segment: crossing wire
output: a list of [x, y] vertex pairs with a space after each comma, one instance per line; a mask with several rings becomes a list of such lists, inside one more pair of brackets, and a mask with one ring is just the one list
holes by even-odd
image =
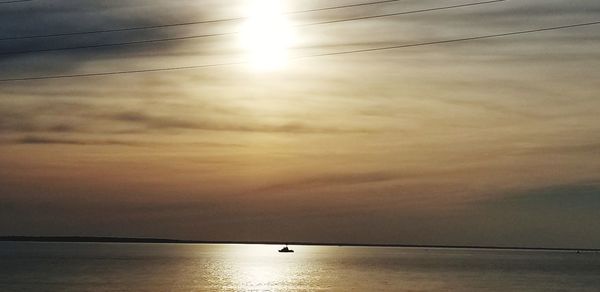
[[[236, 17], [234, 18], [229, 18], [209, 20], [205, 20], [186, 22], [166, 24], [143, 26], [130, 27], [87, 31], [46, 34], [23, 36], [16, 36], [0, 38], [0, 41], [15, 40], [29, 39], [72, 36], [105, 33], [132, 31], [184, 26], [225, 22], [246, 20], [248, 17]], [[355, 7], [377, 5], [402, 1], [404, 0], [384, 0], [378, 1], [361, 3], [328, 7], [286, 12], [284, 14], [290, 15], [331, 10], [341, 9]], [[505, 1], [507, 0], [499, 0], [490, 2], [498, 2]], [[26, 0], [30, 2], [34, 0]]]
[[[98, 44], [76, 46], [53, 48], [15, 51], [0, 52], [0, 56], [7, 55], [14, 55], [47, 52], [51, 52], [71, 50], [86, 49], [109, 47], [135, 45], [155, 43], [177, 41], [196, 39], [223, 36], [238, 34], [240, 32], [227, 32], [223, 33], [218, 33], [195, 35], [179, 37], [162, 38], [133, 41]], [[455, 9], [473, 6], [489, 4], [506, 1], [507, 0], [493, 0], [489, 1], [478, 2], [431, 8], [398, 12], [359, 17], [317, 22], [294, 25], [298, 27], [303, 27], [338, 23], [356, 21], [386, 17], [405, 15], [429, 12], [442, 10]]]
[[[293, 58], [294, 60], [329, 56], [344, 55], [397, 49], [444, 44], [490, 39], [511, 36], [528, 34], [587, 26], [598, 25], [600, 21], [590, 22], [548, 27], [517, 31], [502, 33], [444, 40], [423, 42], [408, 44], [400, 44], [392, 46], [372, 48], [350, 50], [308, 55]], [[72, 78], [131, 74], [140, 73], [161, 72], [219, 67], [247, 64], [249, 62], [229, 62], [227, 63], [218, 63], [176, 67], [169, 67], [146, 69], [102, 72], [60, 75], [54, 75], [14, 78], [0, 79], [0, 82], [39, 80]]]

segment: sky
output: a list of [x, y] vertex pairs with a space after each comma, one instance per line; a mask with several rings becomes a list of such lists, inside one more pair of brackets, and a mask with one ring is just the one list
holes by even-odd
[[[259, 5], [260, 1], [36, 0], [0, 6], [0, 79], [81, 74], [232, 63], [224, 66], [134, 74], [0, 82], [0, 235], [69, 235], [150, 237], [204, 240], [283, 241], [600, 248], [600, 82], [600, 25], [596, 25], [472, 41], [316, 57], [307, 56], [461, 38], [600, 21], [600, 2], [585, 0], [509, 0], [467, 7], [317, 25], [312, 23], [457, 5], [478, 1], [404, 1], [277, 16], [280, 26], [266, 23], [271, 35], [247, 33], [255, 21], [262, 22], [265, 10], [296, 11], [368, 2], [291, 0]], [[249, 19], [143, 30], [15, 40], [10, 37], [157, 25], [241, 17]], [[132, 45], [27, 53], [23, 51], [227, 33], [219, 36]]]

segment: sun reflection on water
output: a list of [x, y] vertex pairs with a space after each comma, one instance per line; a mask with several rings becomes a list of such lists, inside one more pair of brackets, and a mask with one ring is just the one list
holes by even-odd
[[224, 288], [228, 291], [289, 291], [307, 285], [307, 280], [310, 270], [306, 262], [306, 258], [295, 254], [287, 254], [277, 252], [278, 247], [274, 245], [230, 245], [224, 251], [228, 256], [228, 260], [220, 263], [217, 268], [213, 270], [213, 278], [220, 283], [214, 283], [214, 286]]

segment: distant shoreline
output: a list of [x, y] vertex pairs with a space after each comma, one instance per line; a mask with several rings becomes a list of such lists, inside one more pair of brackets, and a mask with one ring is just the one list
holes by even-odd
[[373, 247], [393, 247], [416, 248], [441, 248], [464, 249], [485, 249], [508, 250], [536, 250], [559, 251], [577, 251], [600, 252], [600, 248], [572, 248], [550, 247], [526, 247], [504, 246], [477, 246], [455, 245], [434, 245], [388, 244], [347, 243], [335, 243], [327, 242], [323, 243], [317, 242], [287, 242], [265, 241], [213, 241], [185, 240], [154, 238], [116, 237], [71, 236], [0, 236], [0, 242], [5, 242], [9, 241], [16, 242], [53, 242], [76, 243], [161, 243], [184, 244], [267, 244], [280, 245], [286, 243], [290, 245], [322, 246]]

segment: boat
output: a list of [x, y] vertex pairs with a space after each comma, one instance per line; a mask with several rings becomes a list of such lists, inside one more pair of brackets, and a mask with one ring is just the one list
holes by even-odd
[[283, 253], [292, 253], [295, 251], [290, 249], [289, 250], [287, 243], [286, 246], [279, 250], [278, 251], [278, 252]]

